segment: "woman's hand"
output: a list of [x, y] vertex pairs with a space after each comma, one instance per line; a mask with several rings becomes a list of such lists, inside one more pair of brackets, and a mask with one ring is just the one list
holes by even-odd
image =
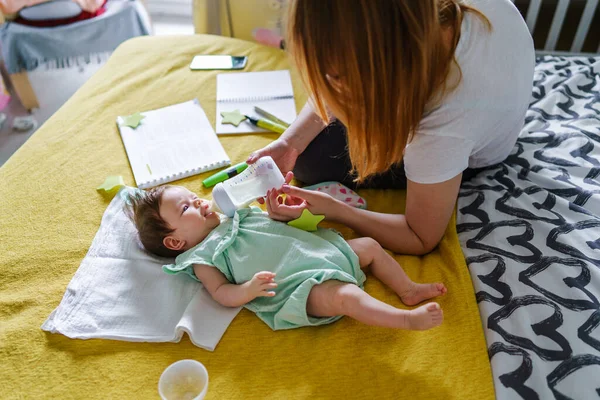
[[277, 190], [270, 190], [267, 194], [265, 203], [269, 217], [274, 220], [286, 222], [296, 219], [300, 217], [304, 209], [306, 209], [308, 205], [304, 199], [291, 196], [285, 196], [285, 201]]
[[254, 152], [248, 157], [247, 162], [248, 164], [252, 164], [262, 157], [269, 156], [273, 159], [283, 174], [284, 174], [292, 170], [300, 153], [301, 152], [292, 146], [284, 138], [279, 138], [263, 148]]
[[[285, 185], [289, 184], [292, 180], [294, 176], [292, 171], [290, 171], [286, 173], [285, 178]], [[292, 205], [296, 204], [292, 202], [292, 198], [290, 197], [286, 197], [285, 200], [285, 204]], [[260, 204], [264, 204], [267, 202], [265, 201], [268, 197], [268, 193], [267, 192], [267, 196], [263, 198], [258, 198], [257, 200]], [[281, 190], [277, 191], [276, 191], [278, 195], [282, 194]]]
[[[300, 217], [304, 209], [308, 209], [313, 215], [324, 215], [326, 219], [333, 220], [337, 219], [337, 215], [341, 212], [346, 205], [327, 194], [322, 192], [307, 190], [285, 184], [280, 191], [273, 190], [269, 192], [266, 199], [267, 211], [272, 219], [285, 222], [293, 220]], [[281, 200], [280, 193], [287, 195], [285, 201]]]

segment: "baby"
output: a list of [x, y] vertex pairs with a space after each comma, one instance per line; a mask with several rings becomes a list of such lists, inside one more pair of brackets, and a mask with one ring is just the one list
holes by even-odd
[[443, 314], [438, 303], [429, 303], [412, 310], [399, 309], [373, 298], [362, 289], [366, 278], [362, 270], [369, 267], [374, 275], [393, 290], [405, 304], [411, 306], [436, 296], [445, 295], [446, 289], [442, 283], [420, 284], [412, 282], [397, 262], [372, 238], [362, 238], [345, 241], [335, 230], [319, 228], [316, 232], [307, 232], [273, 220], [258, 208], [239, 209], [233, 218], [226, 218], [209, 211], [210, 202], [199, 198], [186, 188], [177, 186], [162, 186], [131, 196], [130, 214], [139, 232], [140, 240], [147, 250], [160, 256], [176, 257], [175, 264], [162, 266], [165, 273], [172, 274], [183, 273], [202, 283], [214, 300], [227, 307], [243, 306], [252, 311], [274, 330], [318, 325], [330, 323], [344, 316], [348, 316], [366, 324], [385, 327], [416, 330], [430, 329], [442, 324]]

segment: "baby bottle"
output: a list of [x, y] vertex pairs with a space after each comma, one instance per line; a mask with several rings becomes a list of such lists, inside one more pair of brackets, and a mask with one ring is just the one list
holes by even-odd
[[272, 189], [279, 189], [285, 183], [285, 179], [271, 157], [267, 156], [261, 158], [255, 163], [251, 165], [242, 173], [228, 180], [217, 184], [213, 190], [213, 200], [210, 210], [213, 211], [221, 212], [229, 217], [233, 217], [236, 210], [247, 206], [258, 198], [266, 196], [267, 192]]

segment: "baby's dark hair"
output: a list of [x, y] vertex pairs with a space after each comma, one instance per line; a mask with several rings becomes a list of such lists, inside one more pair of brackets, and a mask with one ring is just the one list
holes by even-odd
[[137, 228], [140, 240], [147, 251], [163, 257], [175, 257], [183, 252], [166, 248], [162, 240], [174, 231], [160, 215], [160, 207], [164, 191], [170, 187], [169, 185], [155, 187], [147, 191], [140, 191], [134, 194], [129, 194], [130, 205], [126, 206], [126, 212]]

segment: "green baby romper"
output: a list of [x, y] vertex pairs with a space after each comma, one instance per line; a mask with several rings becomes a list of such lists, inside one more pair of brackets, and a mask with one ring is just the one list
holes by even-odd
[[207, 236], [205, 240], [176, 258], [175, 264], [163, 266], [163, 271], [169, 274], [184, 273], [197, 280], [193, 270], [193, 264], [201, 264], [213, 266], [219, 269], [231, 283], [241, 284], [250, 280], [259, 271], [270, 271], [276, 273], [275, 281], [278, 285], [275, 297], [258, 297], [245, 305], [274, 330], [287, 329], [332, 323], [341, 317], [316, 318], [307, 315], [306, 309], [307, 301], [311, 288], [328, 280], [336, 280], [355, 284], [362, 288], [366, 278], [360, 267], [358, 257], [343, 238], [333, 230], [320, 228], [315, 232], [306, 232], [271, 219], [258, 208], [246, 208], [237, 211], [233, 218], [225, 220]]

